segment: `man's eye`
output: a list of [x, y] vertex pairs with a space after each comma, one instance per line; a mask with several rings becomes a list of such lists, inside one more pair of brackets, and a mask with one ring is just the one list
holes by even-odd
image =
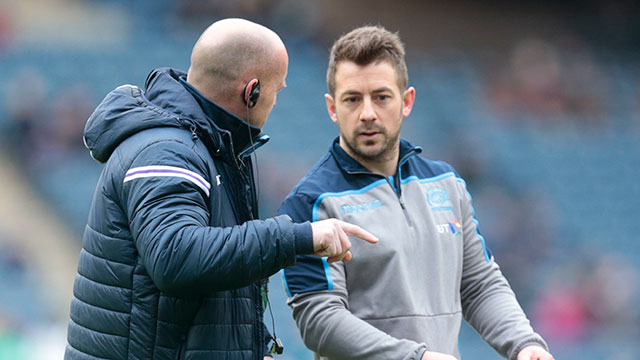
[[355, 103], [359, 100], [358, 99], [357, 97], [350, 97], [345, 99], [345, 102], [350, 103]]
[[378, 98], [379, 101], [385, 101], [389, 99], [390, 97], [386, 95], [379, 95]]

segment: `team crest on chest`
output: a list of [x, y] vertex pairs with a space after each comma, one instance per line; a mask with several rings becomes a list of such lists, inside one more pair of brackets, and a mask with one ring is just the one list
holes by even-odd
[[437, 186], [433, 186], [428, 188], [426, 193], [427, 197], [427, 201], [432, 211], [453, 211], [449, 197], [448, 192], [444, 188]]

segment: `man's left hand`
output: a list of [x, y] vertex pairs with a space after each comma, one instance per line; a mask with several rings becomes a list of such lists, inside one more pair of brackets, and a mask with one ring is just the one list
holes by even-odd
[[262, 360], [272, 360], [274, 359], [270, 356], [264, 356], [264, 359]]
[[553, 356], [540, 346], [536, 345], [530, 345], [521, 350], [517, 356], [517, 360], [554, 360]]

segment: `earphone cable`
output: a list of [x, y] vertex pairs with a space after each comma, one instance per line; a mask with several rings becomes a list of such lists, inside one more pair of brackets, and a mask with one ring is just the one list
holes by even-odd
[[255, 168], [255, 177], [254, 181], [255, 187], [255, 194], [256, 206], [258, 206], [260, 187], [259, 183], [260, 179], [259, 174], [259, 166], [256, 152], [255, 151], [255, 147], [251, 130], [251, 126], [249, 120], [250, 116], [249, 115], [249, 105], [247, 102], [246, 107], [246, 119], [249, 136], [251, 149], [251, 154], [253, 157], [253, 165]]

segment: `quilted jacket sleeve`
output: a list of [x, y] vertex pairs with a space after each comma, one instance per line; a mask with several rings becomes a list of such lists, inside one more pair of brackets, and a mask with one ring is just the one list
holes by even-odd
[[[231, 227], [221, 228], [208, 226], [210, 215], [207, 205], [211, 181], [206, 163], [188, 146], [176, 141], [160, 141], [145, 148], [137, 156], [131, 165], [124, 169], [123, 187], [121, 203], [128, 218], [132, 235], [144, 266], [157, 287], [164, 292], [183, 294], [239, 288], [268, 277], [283, 267], [294, 264], [296, 255], [292, 220], [286, 215], [262, 221], [258, 220]], [[231, 209], [211, 209], [211, 211], [231, 211]]]

